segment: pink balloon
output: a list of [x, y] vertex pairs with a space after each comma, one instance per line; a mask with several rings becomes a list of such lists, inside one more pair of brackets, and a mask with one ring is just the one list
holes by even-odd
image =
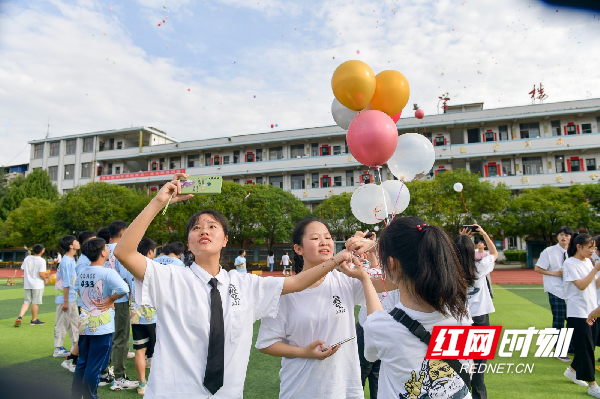
[[401, 110], [400, 112], [399, 112], [391, 117], [395, 124], [396, 123], [397, 123], [401, 116], [402, 112]]
[[352, 121], [347, 132], [347, 139], [348, 147], [353, 156], [362, 164], [373, 167], [382, 165], [390, 159], [396, 150], [398, 139], [398, 132], [395, 124], [391, 118], [383, 112], [376, 110], [369, 110], [359, 113]]
[[415, 111], [415, 116], [417, 119], [421, 119], [423, 118], [425, 114], [423, 110], [421, 109], [419, 109]]

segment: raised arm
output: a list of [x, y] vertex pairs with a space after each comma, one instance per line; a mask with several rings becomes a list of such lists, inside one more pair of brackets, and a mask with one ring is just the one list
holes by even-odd
[[178, 177], [187, 177], [187, 174], [177, 173], [174, 176], [172, 181], [165, 184], [154, 198], [150, 202], [138, 216], [129, 226], [115, 248], [114, 255], [125, 268], [138, 280], [143, 281], [146, 269], [146, 260], [145, 256], [137, 252], [137, 248], [147, 229], [154, 218], [158, 213], [168, 202], [172, 203], [187, 200], [194, 195], [180, 195], [181, 187]]
[[292, 277], [284, 279], [284, 283], [282, 291], [282, 295], [291, 293], [301, 291], [309, 287], [318, 281], [336, 267], [351, 260], [351, 255], [348, 250], [344, 249], [328, 260], [317, 266], [304, 271]]
[[363, 286], [367, 309], [367, 314], [369, 315], [378, 310], [384, 310], [378, 296], [372, 280], [366, 270], [362, 267], [357, 266], [350, 268], [348, 264], [344, 264], [340, 266], [339, 270], [350, 277], [360, 280]]
[[[345, 245], [347, 249], [351, 251], [353, 254], [358, 255], [368, 252], [369, 254], [369, 260], [373, 266], [377, 266], [376, 248], [375, 235], [373, 235], [371, 239], [365, 238], [365, 232], [357, 231], [354, 236], [347, 240]], [[370, 278], [374, 289], [379, 293], [393, 290], [398, 287], [388, 278], [384, 279], [374, 276]]]
[[582, 291], [586, 289], [591, 283], [600, 269], [600, 262], [598, 262], [587, 276], [583, 278], [578, 280], [574, 280], [573, 283], [578, 289]]

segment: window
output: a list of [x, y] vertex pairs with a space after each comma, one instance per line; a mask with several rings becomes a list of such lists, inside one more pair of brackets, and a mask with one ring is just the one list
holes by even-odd
[[263, 153], [262, 149], [257, 149], [256, 152], [256, 162], [264, 161], [263, 160]]
[[234, 184], [235, 183], [238, 183], [239, 185], [239, 179], [233, 179]]
[[156, 171], [158, 168], [158, 163], [154, 161], [151, 164], [151, 171]]
[[181, 156], [177, 156], [173, 157], [170, 157], [170, 169], [180, 169], [181, 167]]
[[118, 141], [117, 144], [117, 149], [122, 149], [123, 147], [123, 143], [122, 141]]
[[210, 153], [205, 153], [205, 166], [211, 166], [212, 164], [212, 157]]
[[470, 163], [469, 161], [470, 171], [473, 173], [478, 174], [481, 176], [483, 176], [483, 172], [482, 161], [471, 161]]
[[275, 160], [282, 159], [283, 157], [283, 147], [275, 147], [269, 149], [269, 160]]
[[34, 147], [34, 159], [38, 159], [43, 158], [43, 154], [44, 144], [42, 143], [38, 144], [35, 144]]
[[486, 131], [485, 134], [485, 140], [486, 142], [495, 141], [495, 137], [494, 132], [490, 131]]
[[269, 176], [269, 181], [270, 185], [272, 185], [276, 187], [283, 188], [283, 176], [271, 176], [270, 178]]
[[72, 180], [74, 177], [74, 164], [70, 164], [68, 165], [64, 165], [64, 175], [63, 179], [66, 180]]
[[322, 187], [325, 188], [331, 187], [331, 178], [326, 176], [323, 176], [322, 179]]
[[304, 156], [305, 153], [303, 144], [298, 144], [296, 145], [292, 145], [290, 146], [291, 152], [291, 158], [296, 158]]
[[480, 136], [480, 132], [478, 128], [474, 128], [476, 129], [468, 129], [467, 131], [468, 139], [468, 143], [478, 143], [481, 141]]
[[240, 152], [239, 150], [235, 150], [233, 153], [233, 164], [240, 163]]
[[435, 146], [443, 146], [445, 145], [445, 141], [443, 136], [436, 136], [435, 139]]
[[304, 174], [292, 174], [291, 177], [291, 189], [293, 190], [300, 189], [304, 189], [305, 187], [305, 178]]
[[90, 178], [91, 163], [89, 162], [85, 162], [87, 163], [81, 163], [81, 178]]
[[341, 153], [341, 146], [333, 146], [333, 155], [340, 155]]
[[104, 169], [102, 165], [98, 165], [97, 170], [97, 176], [101, 176], [103, 175], [103, 171]]
[[[159, 158], [159, 170], [165, 170], [166, 168], [165, 162], [165, 158]], [[110, 174], [112, 173], [107, 173]]]
[[323, 156], [327, 156], [331, 155], [330, 151], [331, 151], [329, 146], [322, 146], [321, 149], [321, 155]]
[[591, 124], [582, 124], [582, 133], [584, 134], [588, 134], [592, 133], [592, 128]]
[[555, 171], [556, 173], [560, 173], [565, 172], [564, 156], [560, 155], [559, 156], [555, 156]]
[[586, 159], [586, 168], [588, 171], [592, 170], [596, 170], [596, 159], [594, 158], [590, 159]]
[[112, 163], [108, 163], [107, 166], [107, 175], [112, 175]]
[[58, 141], [54, 142], [51, 142], [50, 145], [50, 152], [49, 156], [51, 157], [58, 156], [59, 154], [60, 142]]
[[539, 125], [540, 124], [536, 122], [534, 123], [528, 123], [520, 124], [520, 130], [521, 138], [524, 139], [528, 139], [540, 137]]
[[230, 162], [230, 156], [223, 156], [223, 165], [231, 163]]
[[497, 165], [488, 165], [488, 176], [491, 177], [496, 177], [498, 174], [498, 170]]
[[576, 172], [581, 171], [581, 167], [580, 160], [578, 159], [572, 159], [570, 160], [571, 172]]
[[120, 166], [116, 166], [115, 169], [115, 174], [121, 174], [121, 168]]
[[342, 185], [342, 177], [340, 176], [334, 176], [334, 181], [333, 185], [339, 187], [343, 186]]
[[73, 189], [63, 189], [63, 194], [66, 194], [72, 190]]
[[93, 150], [93, 142], [94, 138], [92, 137], [88, 137], [90, 138], [84, 138], [83, 141], [83, 148], [82, 152], [86, 153], [87, 152], [92, 152]]
[[576, 130], [576, 126], [574, 125], [569, 125], [567, 126], [566, 127], [566, 134], [569, 135], [575, 135], [577, 133]]
[[370, 175], [368, 174], [363, 174], [361, 175], [362, 183], [366, 184], [369, 184], [371, 180]]
[[508, 125], [502, 125], [504, 126], [499, 126], [499, 140], [503, 141], [508, 140], [509, 140], [508, 131]]
[[66, 140], [66, 155], [73, 154], [75, 154], [76, 150], [76, 140], [74, 139], [70, 140]]
[[256, 179], [256, 183], [259, 184], [263, 184], [263, 178], [261, 177], [257, 177]]
[[48, 171], [50, 178], [51, 181], [57, 181], [58, 167], [59, 166], [50, 166], [48, 169]]
[[319, 154], [318, 143], [312, 143], [311, 146], [311, 156], [319, 156]]
[[252, 153], [247, 153], [246, 156], [246, 162], [254, 162], [254, 154]]
[[530, 175], [541, 174], [543, 173], [542, 158], [540, 157], [522, 157], [523, 169], [523, 175]]
[[188, 158], [188, 162], [187, 167], [190, 168], [196, 167], [200, 166], [199, 161], [199, 155], [189, 155]]
[[429, 132], [425, 132], [425, 136], [429, 141], [433, 143], [432, 133]]
[[219, 156], [217, 155], [216, 155], [213, 160], [213, 165], [217, 165], [217, 166], [221, 164], [221, 160]]
[[107, 149], [111, 150], [114, 150], [114, 142], [115, 142], [114, 138], [110, 138], [109, 141], [109, 148]]
[[560, 136], [561, 134], [561, 128], [559, 119], [554, 121], [551, 121], [551, 124], [552, 136]]
[[346, 186], [353, 186], [354, 184], [354, 171], [350, 170], [348, 171], [346, 171]]
[[503, 159], [501, 160], [502, 166], [502, 175], [505, 176], [512, 176], [515, 174], [512, 172], [512, 168], [511, 159], [509, 158], [505, 159]]
[[317, 173], [312, 173], [311, 177], [312, 187], [313, 188], [319, 188], [320, 186], [319, 178], [319, 174]]

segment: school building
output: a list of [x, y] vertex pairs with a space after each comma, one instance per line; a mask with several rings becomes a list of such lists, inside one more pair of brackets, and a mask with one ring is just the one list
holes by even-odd
[[[180, 142], [154, 127], [136, 127], [49, 138], [31, 141], [30, 169], [45, 168], [63, 194], [76, 186], [94, 181], [103, 181], [156, 191], [177, 171], [194, 175], [220, 175], [226, 180], [246, 184], [270, 184], [291, 192], [312, 209], [330, 195], [354, 191], [359, 184], [377, 181], [379, 177], [374, 170], [358, 163], [349, 152], [345, 140], [346, 131], [336, 126], [328, 126]], [[402, 118], [397, 123], [398, 133], [416, 132], [426, 135], [435, 146], [436, 162], [427, 179], [451, 169], [462, 168], [481, 174], [481, 178], [495, 183], [503, 182], [516, 191], [550, 184], [563, 187], [578, 183], [594, 183], [598, 178], [597, 165], [600, 160], [600, 98], [574, 101], [491, 109], [484, 109], [482, 103], [449, 106], [445, 113], [426, 116], [422, 119]], [[516, 239], [507, 239], [503, 246], [523, 248], [524, 243]], [[382, 173], [382, 180], [394, 178], [384, 167]]]

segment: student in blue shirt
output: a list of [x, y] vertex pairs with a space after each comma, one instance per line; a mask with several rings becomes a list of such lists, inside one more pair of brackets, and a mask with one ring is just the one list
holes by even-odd
[[74, 236], [68, 235], [59, 239], [59, 246], [64, 255], [58, 267], [55, 284], [55, 294], [56, 313], [54, 333], [54, 350], [53, 357], [65, 357], [72, 354], [63, 347], [66, 334], [68, 333], [73, 345], [77, 344], [78, 336], [78, 322], [77, 297], [74, 287], [76, 276], [75, 272], [76, 264], [74, 258], [76, 251], [80, 249], [79, 243]]
[[167, 244], [163, 247], [162, 252], [164, 254], [154, 259], [158, 263], [166, 265], [171, 264], [180, 266], [185, 267], [185, 263], [181, 260], [181, 256], [185, 250], [184, 244], [180, 242], [175, 242]]
[[79, 304], [81, 308], [79, 331], [79, 358], [73, 378], [71, 394], [72, 398], [97, 398], [97, 389], [101, 373], [108, 363], [112, 345], [113, 334], [115, 330], [114, 320], [115, 312], [113, 308], [114, 302], [129, 293], [129, 287], [116, 271], [103, 267], [111, 252], [103, 239], [99, 238], [94, 238], [87, 241], [82, 248], [82, 253], [91, 261], [91, 265], [81, 267], [77, 275], [76, 286], [79, 293]]

